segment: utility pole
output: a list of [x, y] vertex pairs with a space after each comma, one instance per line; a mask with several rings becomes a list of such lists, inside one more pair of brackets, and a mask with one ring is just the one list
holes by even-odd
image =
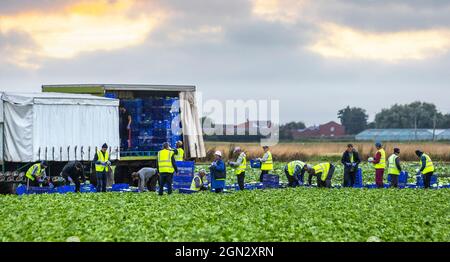
[[436, 124], [437, 120], [436, 117], [436, 113], [434, 114], [433, 123], [433, 142], [435, 141], [436, 135]]
[[415, 136], [415, 141], [417, 141], [417, 111], [416, 109], [415, 114], [414, 122]]

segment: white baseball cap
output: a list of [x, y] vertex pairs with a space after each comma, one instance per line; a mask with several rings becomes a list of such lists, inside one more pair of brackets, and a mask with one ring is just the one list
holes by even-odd
[[216, 150], [215, 155], [222, 157], [222, 155], [221, 151], [217, 151]]

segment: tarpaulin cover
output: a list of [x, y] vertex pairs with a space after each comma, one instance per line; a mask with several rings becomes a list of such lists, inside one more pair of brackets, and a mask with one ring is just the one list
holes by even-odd
[[187, 152], [187, 156], [193, 158], [201, 158], [206, 157], [206, 154], [202, 130], [198, 114], [198, 110], [196, 104], [195, 92], [186, 91], [188, 92], [180, 92], [180, 106], [182, 117], [181, 116], [182, 124], [182, 129], [184, 137], [184, 142], [185, 146], [189, 149]]
[[94, 156], [96, 147], [101, 147], [102, 143], [107, 143], [111, 148], [111, 159], [115, 160], [119, 156], [118, 151], [120, 143], [119, 134], [119, 125], [118, 100], [86, 95], [79, 95], [51, 93], [3, 93], [2, 98], [5, 121], [4, 141], [5, 161], [16, 162], [34, 162], [43, 160], [56, 161], [91, 160]]

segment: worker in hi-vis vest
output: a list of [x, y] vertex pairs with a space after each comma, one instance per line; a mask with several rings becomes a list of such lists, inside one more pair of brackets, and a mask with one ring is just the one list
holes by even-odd
[[175, 159], [175, 153], [170, 148], [169, 143], [165, 142], [163, 145], [163, 149], [158, 152], [157, 159], [157, 166], [158, 172], [160, 176], [159, 187], [159, 195], [163, 196], [163, 189], [166, 185], [169, 195], [172, 194], [172, 189], [173, 175], [178, 172]]
[[233, 162], [228, 162], [229, 165], [235, 168], [235, 174], [237, 178], [238, 185], [240, 190], [244, 190], [245, 186], [245, 177], [247, 166], [246, 154], [245, 153], [240, 147], [236, 147], [234, 150], [234, 154], [238, 155], [237, 161]]
[[[48, 166], [48, 164], [44, 161], [41, 162], [33, 165], [27, 170], [27, 171], [25, 175], [26, 176], [27, 184], [27, 188], [30, 186], [38, 186], [42, 184], [47, 177], [45, 171]], [[52, 186], [51, 184], [50, 182], [50, 186]]]
[[312, 177], [316, 175], [317, 181], [317, 186], [320, 188], [326, 187], [327, 188], [331, 188], [331, 180], [335, 170], [335, 166], [333, 164], [329, 163], [320, 163], [320, 164], [313, 166], [307, 166], [309, 175], [308, 181], [308, 185], [312, 185]]
[[190, 190], [196, 191], [200, 191], [207, 190], [207, 188], [204, 184], [204, 179], [206, 175], [206, 173], [205, 169], [201, 169], [199, 172], [199, 173], [194, 174], [194, 175], [193, 179], [191, 183]]
[[98, 150], [94, 157], [93, 161], [95, 164], [97, 183], [97, 187], [96, 185], [97, 192], [106, 192], [107, 174], [110, 170], [111, 166], [111, 163], [109, 157], [108, 146], [105, 142], [105, 144], [103, 144], [101, 150]]
[[296, 160], [296, 161], [289, 162], [285, 167], [284, 170], [286, 176], [288, 181], [288, 186], [291, 187], [296, 187], [304, 184], [304, 175], [307, 169], [307, 164], [301, 161]]
[[398, 188], [399, 175], [401, 174], [402, 170], [400, 159], [399, 154], [400, 156], [400, 149], [398, 148], [394, 148], [394, 152], [388, 159], [388, 174], [391, 178], [391, 182], [390, 187]]
[[258, 159], [261, 163], [261, 169], [260, 182], [263, 182], [263, 179], [264, 175], [269, 174], [269, 172], [273, 171], [273, 160], [272, 155], [270, 151], [269, 146], [266, 145], [262, 147], [265, 153], [264, 152], [263, 158]]
[[386, 153], [381, 143], [379, 142], [378, 142], [374, 145], [376, 146], [377, 152], [374, 158], [368, 160], [374, 165], [375, 171], [375, 177], [376, 185], [379, 189], [384, 187], [383, 179], [386, 166]]
[[418, 151], [417, 149], [416, 154], [420, 159], [421, 167], [416, 175], [419, 176], [422, 174], [424, 179], [424, 188], [430, 188], [431, 184], [431, 177], [433, 176], [435, 169], [434, 164], [431, 159], [429, 155], [426, 154], [419, 150]]
[[184, 161], [185, 159], [185, 152], [183, 148], [183, 143], [182, 141], [178, 141], [176, 142], [175, 159], [177, 161]]

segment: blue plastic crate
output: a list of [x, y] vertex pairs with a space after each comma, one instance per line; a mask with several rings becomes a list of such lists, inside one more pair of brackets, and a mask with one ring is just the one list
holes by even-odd
[[279, 183], [279, 177], [278, 175], [266, 174], [264, 175], [263, 176], [263, 183], [267, 182], [268, 183]]
[[27, 191], [27, 187], [24, 185], [20, 185], [16, 190], [16, 194], [20, 195], [27, 194], [50, 194], [57, 193], [57, 191], [55, 188], [45, 187], [29, 187]]
[[116, 94], [112, 93], [105, 93], [104, 97], [109, 98], [116, 99], [117, 98]]
[[70, 193], [74, 193], [75, 191], [75, 186], [68, 185], [66, 186], [57, 187], [57, 192], [61, 194]]
[[355, 188], [359, 188], [363, 187], [363, 176], [362, 169], [360, 168], [358, 168], [355, 179], [355, 183], [354, 186]]
[[251, 168], [257, 169], [261, 168], [261, 162], [258, 160], [250, 160], [250, 164]]
[[182, 188], [178, 189], [179, 193], [184, 194], [189, 194], [198, 193], [198, 191], [187, 189]]
[[83, 193], [92, 193], [97, 192], [96, 188], [91, 184], [87, 185], [84, 185], [80, 187], [80, 192]]
[[195, 162], [193, 161], [177, 161], [176, 164], [178, 170], [178, 174], [181, 175], [193, 175], [194, 173], [195, 166]]
[[[422, 175], [418, 177], [417, 176], [416, 185], [419, 187], [424, 187], [424, 176]], [[438, 183], [438, 179], [437, 175], [433, 175], [432, 177], [431, 175], [431, 180], [430, 185], [433, 186], [431, 185], [436, 184]]]
[[178, 183], [182, 182], [180, 183], [186, 182], [191, 183], [193, 178], [193, 176], [185, 176], [175, 175], [177, 176], [173, 176], [173, 181], [174, 183]]
[[114, 191], [118, 191], [126, 189], [129, 189], [129, 184], [113, 184], [111, 190]]

